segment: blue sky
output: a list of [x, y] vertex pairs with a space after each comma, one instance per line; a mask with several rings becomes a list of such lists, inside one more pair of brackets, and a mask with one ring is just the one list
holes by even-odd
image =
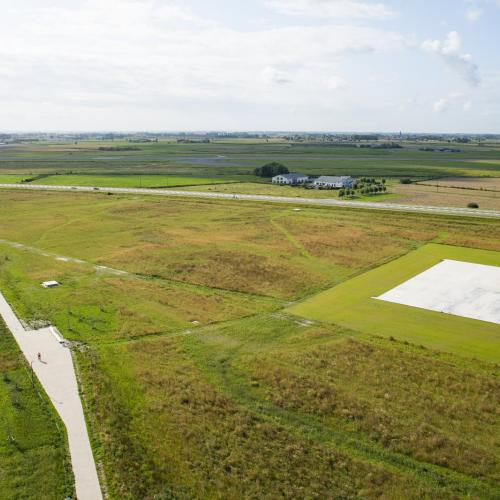
[[0, 130], [263, 130], [477, 132], [500, 133], [500, 0], [384, 0], [247, 0], [243, 2], [224, 0], [46, 0], [0, 0]]

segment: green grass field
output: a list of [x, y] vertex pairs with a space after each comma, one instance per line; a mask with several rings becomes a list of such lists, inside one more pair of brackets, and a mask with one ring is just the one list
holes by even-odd
[[17, 183], [24, 179], [25, 177], [26, 176], [15, 174], [0, 174], [0, 183], [4, 183], [8, 184], [13, 183]]
[[288, 309], [290, 313], [318, 320], [326, 321], [376, 335], [381, 335], [424, 345], [428, 347], [500, 363], [500, 327], [494, 324], [386, 302], [379, 301], [373, 298], [395, 287], [445, 259], [450, 259], [496, 266], [500, 266], [500, 252], [496, 252], [443, 245], [429, 244], [389, 263], [354, 278], [318, 295], [293, 306]]
[[155, 175], [51, 175], [33, 181], [32, 184], [56, 185], [85, 186], [114, 187], [141, 188], [163, 188], [185, 186], [194, 186], [229, 182], [222, 178], [204, 178], [187, 176], [181, 177], [177, 176]]
[[[304, 207], [297, 213], [292, 207], [214, 200], [166, 199], [146, 196], [1, 190], [0, 195], [0, 287], [22, 320], [51, 320], [66, 338], [77, 342], [74, 352], [84, 406], [101, 477], [110, 499], [197, 498], [272, 498], [498, 498], [500, 430], [498, 368], [483, 355], [487, 345], [483, 329], [472, 330], [479, 352], [454, 354], [464, 340], [463, 329], [440, 344], [421, 338], [405, 341], [402, 335], [385, 333], [386, 315], [371, 323], [373, 329], [302, 318], [288, 313], [286, 308], [332, 288], [339, 289], [366, 275], [409, 257], [408, 274], [418, 274], [420, 262], [411, 256], [422, 251], [422, 262], [433, 263], [440, 247], [495, 261], [500, 250], [500, 225], [494, 220]], [[48, 291], [39, 285], [46, 279], [57, 279], [63, 286]], [[383, 272], [376, 286], [384, 291], [392, 279]], [[128, 272], [122, 275], [95, 269], [99, 264]], [[30, 482], [29, 468], [19, 481]], [[62, 260], [56, 256], [82, 259], [77, 262]]]
[[341, 327], [317, 323], [305, 324], [284, 314], [267, 314], [202, 328], [193, 333], [96, 346], [78, 357], [92, 413], [91, 425], [100, 443], [113, 498], [140, 498], [154, 494], [202, 498], [221, 496], [237, 499], [243, 490], [247, 496], [307, 496], [330, 497], [446, 498], [463, 497], [494, 498], [498, 493], [499, 464], [497, 455], [499, 420], [494, 416], [499, 388], [492, 365], [472, 362], [387, 340], [375, 339]]
[[0, 319], [0, 499], [52, 499], [57, 500], [73, 494], [73, 477], [70, 469], [66, 438], [64, 427], [44, 392], [37, 382], [33, 387], [28, 365], [3, 322]]

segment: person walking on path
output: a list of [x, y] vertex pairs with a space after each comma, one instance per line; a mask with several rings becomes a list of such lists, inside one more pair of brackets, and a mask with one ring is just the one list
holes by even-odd
[[37, 357], [38, 357], [38, 361], [41, 361], [41, 354], [39, 351]]

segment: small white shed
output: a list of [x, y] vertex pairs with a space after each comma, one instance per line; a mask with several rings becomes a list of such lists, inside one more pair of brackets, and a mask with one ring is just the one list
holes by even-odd
[[42, 282], [42, 286], [45, 288], [52, 288], [60, 286], [60, 283], [56, 281], [52, 280], [50, 281], [48, 281]]

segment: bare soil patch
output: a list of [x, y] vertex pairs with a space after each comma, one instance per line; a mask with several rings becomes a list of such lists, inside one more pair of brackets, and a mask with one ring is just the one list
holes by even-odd
[[474, 189], [485, 190], [500, 191], [500, 178], [494, 177], [477, 177], [473, 178], [455, 177], [448, 177], [450, 178], [435, 179], [437, 180], [418, 182], [419, 185], [435, 185], [460, 189], [467, 189], [476, 190]]
[[[434, 185], [411, 184], [407, 185], [396, 185], [391, 188], [391, 191], [402, 196], [401, 198], [385, 200], [388, 203], [400, 204], [441, 206], [458, 207], [466, 207], [468, 203], [473, 202], [478, 203], [479, 207], [485, 209], [500, 209], [500, 189], [497, 191], [493, 191], [496, 179], [486, 179], [492, 183], [485, 183], [483, 189], [478, 188], [461, 188], [445, 186], [441, 182], [445, 182], [450, 185], [458, 185], [458, 181], [448, 179], [445, 181], [438, 181], [436, 186], [436, 181], [428, 181], [434, 183]], [[481, 186], [479, 178], [477, 181], [468, 180], [472, 183], [476, 182], [475, 186]]]

